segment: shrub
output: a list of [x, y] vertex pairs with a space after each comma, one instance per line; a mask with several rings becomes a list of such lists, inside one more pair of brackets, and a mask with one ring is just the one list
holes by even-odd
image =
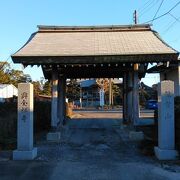
[[[5, 103], [0, 103], [0, 149], [13, 149], [16, 147], [17, 131], [17, 102], [7, 102]], [[35, 101], [34, 104], [34, 132], [37, 133], [44, 131], [48, 131], [50, 129], [51, 107], [51, 102], [41, 102]]]
[[34, 106], [34, 132], [37, 133], [35, 132], [48, 131], [50, 129], [51, 123], [51, 102], [45, 102], [35, 101]]

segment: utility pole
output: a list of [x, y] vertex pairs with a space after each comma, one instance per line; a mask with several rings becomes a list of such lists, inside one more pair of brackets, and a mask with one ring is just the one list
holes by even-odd
[[135, 9], [133, 16], [134, 16], [133, 19], [135, 24], [137, 24], [137, 11]]

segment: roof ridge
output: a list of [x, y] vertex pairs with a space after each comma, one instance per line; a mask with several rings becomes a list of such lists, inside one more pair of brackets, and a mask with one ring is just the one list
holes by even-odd
[[91, 31], [89, 32], [96, 31], [120, 31], [118, 30], [125, 31], [143, 30], [151, 30], [150, 24], [136, 24], [134, 25], [110, 25], [92, 26], [53, 26], [39, 25], [37, 26], [39, 30], [38, 32], [52, 32], [56, 31], [65, 32], [86, 32]]

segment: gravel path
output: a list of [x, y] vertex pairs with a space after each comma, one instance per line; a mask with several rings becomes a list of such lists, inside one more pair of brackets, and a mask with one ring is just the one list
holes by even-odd
[[33, 161], [0, 161], [0, 180], [31, 180], [40, 179], [47, 180], [82, 180], [149, 180], [180, 180], [180, 167], [174, 163], [166, 162], [160, 162], [155, 159], [155, 157], [148, 157], [141, 154], [138, 148], [138, 143], [130, 140], [128, 136], [128, 129], [122, 129], [121, 123], [120, 119], [75, 119], [69, 120], [67, 125], [62, 130], [61, 141], [58, 143], [47, 143], [45, 139], [37, 143], [38, 151], [38, 157]]
[[41, 160], [52, 161], [57, 162], [57, 165], [52, 174], [51, 179], [63, 178], [64, 179], [105, 179], [109, 180], [113, 179], [132, 179], [136, 179], [140, 180], [149, 179], [165, 180], [171, 179], [176, 180], [180, 179], [180, 167], [173, 164], [160, 163], [153, 157], [147, 157], [142, 155], [137, 147], [139, 143], [130, 141], [128, 134], [128, 129], [121, 129], [121, 121], [118, 119], [108, 120], [110, 119], [103, 120], [101, 119], [94, 121], [94, 119], [74, 119], [69, 121], [67, 126], [62, 130], [62, 141], [58, 144], [42, 144], [39, 148], [41, 154], [39, 158]]

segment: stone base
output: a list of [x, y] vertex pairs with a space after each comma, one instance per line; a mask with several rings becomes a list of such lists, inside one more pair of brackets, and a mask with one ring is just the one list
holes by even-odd
[[137, 132], [135, 131], [131, 131], [130, 130], [129, 135], [130, 140], [136, 141], [140, 141], [144, 139], [144, 133], [141, 131]]
[[60, 141], [61, 133], [59, 132], [49, 132], [47, 135], [47, 141], [54, 142], [59, 142]]
[[34, 148], [30, 151], [26, 151], [14, 150], [13, 153], [13, 160], [33, 160], [37, 155], [37, 148]]
[[154, 147], [154, 151], [156, 156], [159, 160], [176, 160], [178, 157], [178, 152], [175, 150], [167, 150], [161, 149], [158, 147]]

